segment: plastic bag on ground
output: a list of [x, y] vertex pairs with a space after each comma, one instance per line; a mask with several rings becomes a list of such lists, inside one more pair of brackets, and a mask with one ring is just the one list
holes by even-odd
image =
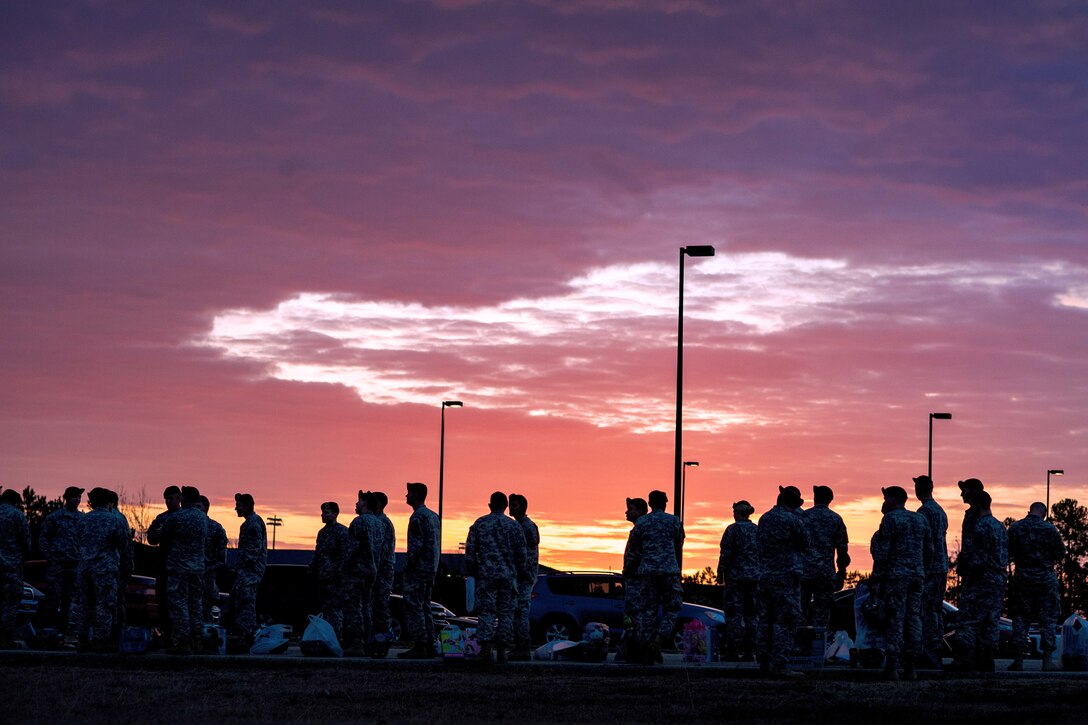
[[1062, 626], [1061, 647], [1061, 658], [1064, 669], [1070, 671], [1083, 671], [1088, 670], [1088, 622], [1076, 612], [1065, 620]]
[[277, 625], [268, 625], [258, 629], [254, 636], [253, 644], [248, 651], [252, 654], [281, 654], [286, 651], [289, 645], [289, 640], [284, 637], [282, 627]]
[[310, 623], [304, 632], [300, 641], [300, 648], [305, 656], [320, 656], [343, 657], [343, 649], [339, 643], [333, 627], [320, 615], [309, 615]]

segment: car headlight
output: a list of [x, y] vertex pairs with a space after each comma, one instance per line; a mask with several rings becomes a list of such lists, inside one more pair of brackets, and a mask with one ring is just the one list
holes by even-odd
[[725, 624], [725, 619], [723, 613], [717, 612], [706, 612], [705, 616], [711, 623], [720, 624]]

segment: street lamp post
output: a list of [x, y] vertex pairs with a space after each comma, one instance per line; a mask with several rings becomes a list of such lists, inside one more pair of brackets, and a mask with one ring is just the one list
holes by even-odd
[[682, 488], [680, 502], [679, 518], [682, 526], [684, 519], [684, 506], [686, 495], [686, 472], [687, 468], [692, 466], [699, 467], [699, 461], [683, 461], [682, 484]]
[[949, 420], [953, 417], [951, 413], [929, 413], [929, 433], [927, 474], [932, 482], [932, 463], [933, 441], [933, 419], [945, 420]]
[[438, 493], [438, 518], [439, 522], [438, 533], [439, 551], [442, 551], [443, 509], [444, 470], [445, 411], [447, 407], [464, 407], [461, 401], [448, 400], [450, 401], [442, 401], [441, 408], [440, 451], [439, 480]]
[[1047, 512], [1046, 517], [1049, 521], [1051, 517], [1050, 508], [1050, 479], [1051, 475], [1059, 476], [1064, 475], [1064, 469], [1048, 469], [1047, 472], [1046, 501], [1046, 506]]
[[679, 305], [678, 324], [676, 414], [674, 462], [674, 511], [679, 517], [682, 512], [681, 505], [683, 481], [682, 438], [682, 405], [683, 383], [683, 332], [684, 288], [684, 256], [701, 257], [714, 256], [715, 250], [713, 246], [707, 245], [697, 245], [695, 246], [681, 247], [679, 251]]

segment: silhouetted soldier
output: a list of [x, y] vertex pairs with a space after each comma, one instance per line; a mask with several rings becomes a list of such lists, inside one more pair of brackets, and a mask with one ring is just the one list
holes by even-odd
[[116, 647], [110, 640], [115, 615], [121, 559], [130, 531], [109, 508], [110, 500], [109, 492], [102, 488], [94, 488], [87, 494], [91, 510], [82, 517], [80, 527], [81, 560], [77, 572], [81, 618], [77, 633], [82, 651], [105, 652], [115, 651]]
[[976, 667], [982, 671], [993, 671], [994, 665], [993, 659], [999, 636], [998, 623], [1001, 613], [1006, 583], [1006, 569], [1008, 562], [1007, 535], [1005, 528], [991, 513], [991, 496], [986, 491], [976, 491], [970, 494], [971, 509], [975, 511], [973, 517], [977, 522], [961, 552], [957, 565], [961, 581], [957, 635], [963, 650], [958, 662], [959, 669], [966, 670]]
[[238, 517], [243, 519], [239, 532], [236, 562], [236, 578], [230, 597], [232, 611], [234, 612], [234, 625], [236, 633], [242, 637], [247, 647], [251, 645], [257, 625], [256, 618], [256, 594], [267, 564], [267, 538], [264, 520], [254, 512], [254, 499], [250, 493], [235, 493], [236, 504], [235, 509]]
[[678, 612], [682, 604], [682, 593], [680, 563], [685, 535], [679, 518], [664, 511], [668, 500], [665, 492], [654, 490], [648, 496], [650, 513], [640, 517], [635, 523], [632, 535], [641, 553], [638, 573], [642, 579], [643, 592], [642, 605], [638, 612], [639, 645], [642, 650], [644, 664], [651, 664], [660, 661], [661, 648], [666, 642], [671, 642]]
[[433, 658], [435, 654], [434, 643], [435, 639], [434, 626], [430, 605], [434, 580], [440, 560], [440, 544], [438, 540], [439, 522], [437, 515], [426, 506], [427, 487], [422, 482], [407, 483], [406, 503], [414, 509], [408, 524], [407, 560], [403, 582], [403, 602], [408, 633], [414, 645], [407, 651], [400, 653], [397, 657], [408, 659]]
[[932, 554], [932, 546], [927, 522], [921, 514], [905, 510], [907, 492], [898, 485], [881, 489], [886, 503], [882, 508], [885, 513], [871, 551], [873, 559], [872, 581], [879, 586], [887, 611], [885, 678], [895, 681], [899, 680], [898, 665], [902, 661], [904, 677], [909, 680], [915, 679], [915, 658], [920, 648], [922, 632], [921, 606], [926, 567]]
[[526, 549], [526, 565], [524, 577], [517, 582], [518, 588], [514, 622], [514, 648], [509, 657], [511, 660], [522, 661], [531, 659], [530, 615], [532, 592], [536, 584], [538, 575], [540, 534], [537, 526], [527, 515], [527, 498], [518, 494], [509, 494], [510, 514], [520, 527], [524, 536]]
[[167, 603], [172, 624], [173, 642], [168, 650], [169, 654], [189, 654], [202, 651], [203, 637], [203, 607], [206, 535], [207, 531], [207, 518], [199, 506], [200, 491], [195, 487], [185, 486], [181, 488], [182, 508], [167, 518], [163, 526], [162, 541], [167, 544], [169, 552], [166, 564], [168, 596]]
[[808, 537], [800, 516], [795, 512], [803, 503], [799, 490], [794, 486], [781, 487], [775, 506], [762, 516], [758, 524], [758, 540], [761, 571], [759, 590], [759, 618], [757, 643], [761, 672], [781, 676], [796, 676], [800, 673], [788, 670], [788, 661], [801, 618], [800, 583], [803, 570], [803, 556], [808, 547]]
[[926, 665], [941, 668], [942, 661], [940, 653], [943, 647], [944, 623], [944, 602], [949, 564], [947, 549], [947, 534], [948, 522], [945, 510], [932, 498], [933, 482], [927, 474], [913, 478], [916, 497], [922, 504], [916, 511], [926, 519], [928, 525], [931, 555], [926, 569], [922, 597], [922, 647]]
[[127, 519], [119, 507], [119, 496], [115, 491], [107, 490], [110, 510], [121, 522], [128, 534], [124, 542], [119, 569], [117, 601], [113, 628], [111, 636], [114, 641], [119, 641], [126, 622], [127, 608], [126, 596], [128, 583], [134, 568], [134, 551], [133, 538], [135, 534]]
[[[205, 543], [204, 605], [204, 621], [212, 621], [213, 612], [211, 608], [219, 606], [219, 590], [217, 578], [219, 572], [225, 565], [226, 552], [228, 541], [224, 526], [209, 517], [207, 521], [207, 533]], [[210, 510], [210, 501], [206, 496], [200, 495], [199, 504], [206, 517]]]
[[[632, 527], [625, 547], [622, 572], [624, 583], [624, 607], [626, 627], [623, 638], [621, 651], [617, 653], [617, 659], [632, 664], [641, 664], [641, 653], [639, 649], [638, 620], [638, 613], [645, 607], [643, 579], [638, 572], [642, 556], [641, 545], [634, 537], [634, 527]], [[634, 525], [640, 517], [647, 514], [649, 510], [647, 502], [641, 498], [626, 498], [625, 519]]]
[[0, 649], [16, 649], [15, 641], [17, 618], [23, 591], [23, 563], [30, 554], [31, 541], [27, 518], [22, 511], [22, 499], [18, 492], [12, 489], [4, 489], [0, 495]]
[[[372, 617], [371, 628], [374, 641], [370, 646], [372, 657], [383, 658], [387, 655], [389, 646], [387, 641], [390, 636], [390, 617], [389, 602], [394, 582], [396, 536], [393, 523], [384, 512], [389, 500], [383, 491], [374, 492], [376, 507], [375, 512], [381, 525], [382, 537], [380, 550], [375, 551], [377, 574], [372, 595]], [[377, 641], [380, 635], [383, 641]]]
[[731, 505], [735, 522], [725, 529], [720, 544], [720, 554], [717, 571], [718, 584], [724, 585], [723, 598], [723, 609], [726, 621], [726, 660], [731, 661], [749, 661], [753, 659], [758, 621], [758, 588], [761, 571], [758, 544], [758, 527], [749, 519], [756, 509], [747, 501], [741, 500]]
[[477, 519], [470, 527], [465, 544], [465, 572], [476, 579], [476, 594], [478, 621], [477, 638], [481, 648], [480, 659], [484, 664], [490, 664], [493, 649], [499, 663], [506, 662], [505, 644], [513, 640], [513, 622], [516, 605], [518, 581], [525, 581], [527, 570], [525, 536], [517, 522], [504, 514], [508, 503], [505, 493], [494, 491], [489, 500], [490, 513]]
[[968, 553], [974, 531], [980, 516], [980, 512], [977, 507], [972, 505], [971, 498], [975, 493], [984, 491], [984, 486], [978, 478], [971, 478], [957, 482], [961, 492], [961, 498], [968, 507], [964, 514], [961, 528], [960, 549], [958, 560], [962, 559]]
[[[181, 489], [175, 485], [170, 485], [164, 489], [163, 494], [166, 510], [156, 516], [148, 528], [146, 537], [148, 544], [158, 547], [155, 576], [155, 587], [156, 599], [160, 604], [165, 605], [168, 601], [166, 562], [169, 554], [169, 545], [162, 540], [162, 532], [167, 518], [181, 508]], [[164, 643], [169, 646], [173, 639], [171, 621], [168, 606], [162, 606], [158, 610], [159, 623]]]
[[1008, 558], [1016, 567], [1010, 583], [1009, 608], [1013, 623], [1013, 641], [1017, 648], [1014, 661], [1008, 669], [1019, 672], [1023, 666], [1023, 649], [1027, 642], [1029, 621], [1039, 622], [1040, 646], [1043, 657], [1042, 670], [1055, 671], [1061, 667], [1052, 659], [1056, 644], [1055, 631], [1060, 611], [1059, 583], [1054, 568], [1064, 557], [1066, 548], [1057, 529], [1045, 519], [1047, 509], [1043, 503], [1033, 502], [1025, 518], [1015, 522], [1008, 528]]
[[355, 547], [347, 527], [337, 521], [340, 509], [337, 502], [330, 501], [320, 504], [320, 516], [323, 526], [317, 534], [315, 552], [308, 569], [316, 584], [323, 618], [332, 626], [338, 638], [343, 636], [345, 612], [358, 605], [348, 599], [350, 576], [344, 569]]
[[351, 656], [361, 656], [366, 653], [367, 646], [373, 634], [372, 620], [373, 592], [382, 544], [383, 528], [380, 519], [371, 511], [371, 507], [378, 507], [375, 494], [359, 490], [356, 506], [357, 515], [350, 525], [351, 550], [345, 565], [345, 580], [347, 585], [348, 613], [345, 629], [348, 646], [347, 654]]
[[40, 549], [47, 561], [45, 577], [45, 598], [43, 605], [44, 621], [57, 627], [61, 632], [68, 633], [71, 627], [71, 610], [76, 578], [76, 571], [80, 557], [78, 534], [80, 520], [83, 514], [79, 509], [84, 488], [69, 486], [63, 493], [64, 507], [50, 513], [43, 521], [39, 538]]
[[802, 612], [808, 625], [822, 628], [826, 631], [828, 627], [833, 593], [843, 588], [846, 570], [850, 562], [847, 529], [840, 515], [828, 508], [834, 497], [832, 489], [825, 486], [814, 486], [814, 506], [801, 513], [809, 540], [809, 546], [804, 557], [804, 573], [802, 577]]

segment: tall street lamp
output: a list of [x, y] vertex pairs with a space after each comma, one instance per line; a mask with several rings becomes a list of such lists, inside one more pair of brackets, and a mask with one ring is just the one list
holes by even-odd
[[681, 505], [683, 481], [682, 442], [682, 404], [683, 382], [683, 332], [684, 288], [684, 259], [685, 255], [693, 257], [707, 257], [716, 255], [714, 247], [709, 245], [698, 245], [679, 248], [679, 306], [678, 325], [676, 415], [674, 461], [674, 511], [679, 517], [682, 512]]
[[932, 464], [933, 442], [933, 422], [935, 419], [942, 420], [949, 420], [953, 417], [951, 413], [929, 413], [929, 432], [928, 459], [927, 474], [932, 482]]
[[442, 401], [441, 408], [440, 451], [439, 482], [438, 491], [438, 517], [439, 521], [438, 532], [439, 550], [441, 554], [442, 548], [443, 501], [444, 469], [444, 449], [445, 427], [445, 411], [447, 407], [463, 407], [463, 402], [451, 400], [449, 401]]
[[1064, 475], [1064, 469], [1047, 469], [1047, 476], [1046, 499], [1046, 506], [1047, 512], [1046, 517], [1049, 521], [1051, 517], [1050, 508], [1050, 479], [1051, 475], [1059, 476]]
[[699, 467], [699, 461], [683, 461], [682, 488], [680, 504], [680, 511], [679, 516], [681, 524], [683, 524], [684, 518], [684, 499], [686, 496], [686, 474], [687, 468], [692, 466]]

